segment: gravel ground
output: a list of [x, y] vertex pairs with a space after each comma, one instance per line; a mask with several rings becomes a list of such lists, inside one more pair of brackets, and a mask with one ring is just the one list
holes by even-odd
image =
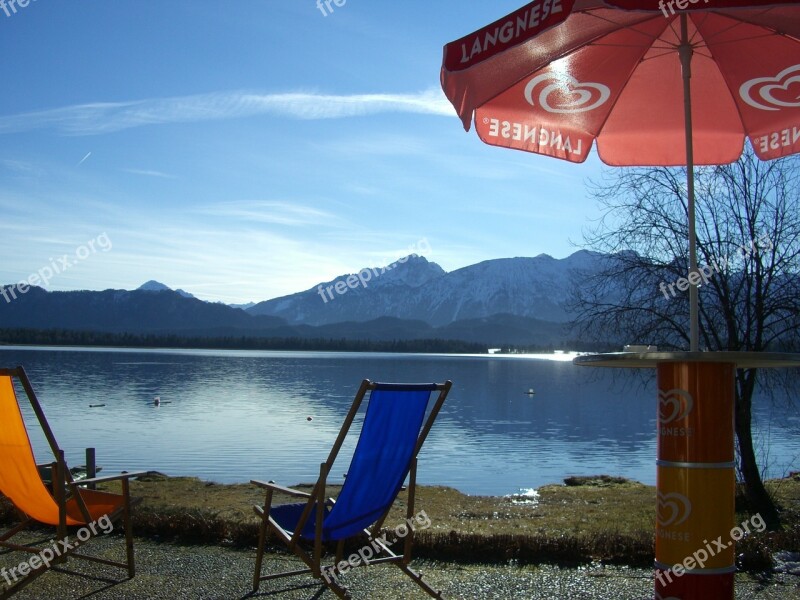
[[[334, 595], [309, 577], [302, 576], [261, 583], [260, 593], [249, 595], [255, 550], [234, 550], [212, 546], [181, 546], [137, 539], [136, 544], [137, 576], [131, 580], [123, 579], [123, 571], [72, 559], [64, 568], [46, 573], [16, 595], [15, 600], [91, 598], [97, 600], [153, 598], [157, 599], [237, 599], [241, 598], [334, 599]], [[447, 599], [517, 599], [644, 600], [653, 598], [652, 570], [621, 567], [590, 566], [576, 569], [561, 569], [550, 566], [524, 566], [465, 565], [432, 561], [415, 561], [414, 566], [434, 588], [441, 589]], [[397, 568], [387, 565], [356, 569], [343, 578], [354, 598], [382, 600], [429, 598]], [[800, 599], [800, 575], [776, 574], [764, 582], [744, 574], [738, 574], [736, 582], [736, 599], [781, 600]], [[122, 555], [120, 538], [113, 536], [95, 539], [92, 543], [93, 553], [118, 560]], [[267, 554], [263, 572], [300, 568], [300, 563], [288, 554]], [[0, 553], [0, 567], [14, 567], [23, 556], [19, 553]], [[77, 572], [93, 576], [69, 574]]]

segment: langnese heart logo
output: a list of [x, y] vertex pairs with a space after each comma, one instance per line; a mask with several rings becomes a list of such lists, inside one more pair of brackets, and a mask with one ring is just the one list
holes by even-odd
[[691, 412], [694, 402], [692, 396], [688, 391], [680, 389], [673, 389], [666, 391], [658, 390], [659, 406], [658, 412], [660, 424], [665, 425], [684, 418]]
[[539, 106], [547, 112], [558, 114], [580, 113], [594, 110], [607, 102], [611, 94], [610, 88], [604, 84], [591, 82], [581, 82], [567, 74], [556, 74], [548, 72], [539, 75], [530, 80], [526, 86], [524, 92], [526, 101], [532, 106]]
[[794, 65], [783, 70], [774, 77], [762, 77], [749, 80], [740, 86], [740, 96], [747, 104], [757, 109], [767, 111], [777, 111], [783, 108], [800, 108], [800, 65]]
[[657, 494], [657, 521], [660, 526], [664, 527], [681, 525], [691, 516], [692, 507], [691, 501], [684, 495], [674, 492], [665, 494], [659, 491]]

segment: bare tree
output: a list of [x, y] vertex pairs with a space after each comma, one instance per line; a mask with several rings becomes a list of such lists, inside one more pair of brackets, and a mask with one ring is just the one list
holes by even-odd
[[[794, 351], [800, 347], [800, 157], [791, 157], [769, 162], [759, 162], [748, 145], [741, 159], [730, 165], [700, 168], [696, 171], [699, 298], [701, 349], [726, 351]], [[587, 248], [610, 255], [601, 272], [586, 276], [576, 291], [572, 304], [578, 315], [575, 323], [583, 337], [620, 342], [656, 344], [661, 348], [687, 350], [689, 341], [687, 198], [685, 170], [673, 168], [640, 168], [607, 170], [600, 182], [591, 183], [591, 191], [601, 205], [603, 216], [584, 236]], [[757, 369], [739, 369], [736, 376], [735, 425], [740, 474], [748, 501], [774, 528], [780, 525], [778, 512], [763, 485], [754, 450], [751, 426], [751, 403], [756, 384], [765, 378]]]

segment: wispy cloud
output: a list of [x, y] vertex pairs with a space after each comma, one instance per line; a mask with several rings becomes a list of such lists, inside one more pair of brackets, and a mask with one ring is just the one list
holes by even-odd
[[200, 208], [196, 212], [217, 217], [241, 220], [252, 223], [267, 223], [292, 226], [319, 225], [331, 226], [342, 222], [341, 218], [329, 212], [306, 206], [279, 201], [236, 201]]
[[382, 113], [404, 112], [448, 116], [456, 115], [438, 87], [411, 94], [378, 94], [332, 95], [309, 93], [260, 94], [244, 92], [217, 93], [113, 103], [90, 103], [0, 117], [0, 134], [29, 131], [39, 129], [53, 129], [65, 135], [98, 135], [148, 125], [238, 118], [269, 114], [309, 120], [354, 117]]
[[329, 152], [340, 153], [345, 152], [356, 160], [360, 160], [364, 157], [407, 156], [434, 155], [441, 151], [429, 139], [421, 136], [397, 135], [390, 134], [384, 135], [378, 134], [367, 137], [361, 137], [349, 136], [337, 139], [324, 139], [313, 142], [313, 147]]
[[10, 159], [0, 159], [0, 168], [6, 169], [15, 173], [28, 175], [33, 174], [37, 174], [39, 170], [39, 167], [29, 162]]
[[132, 174], [150, 177], [164, 178], [171, 179], [175, 179], [176, 177], [172, 175], [155, 170], [147, 170], [130, 168], [126, 168], [122, 171]]

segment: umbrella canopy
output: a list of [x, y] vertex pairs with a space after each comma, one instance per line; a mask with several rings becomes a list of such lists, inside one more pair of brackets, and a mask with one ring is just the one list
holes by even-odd
[[[596, 139], [599, 157], [609, 165], [687, 165], [684, 85], [681, 54], [691, 61], [692, 138], [695, 164], [709, 165], [734, 162], [741, 154], [746, 135], [760, 158], [766, 160], [800, 152], [800, 3], [776, 0], [758, 3], [737, 0], [536, 0], [479, 31], [446, 45], [441, 76], [443, 89], [468, 130], [473, 116], [479, 137], [487, 143], [583, 163]], [[687, 44], [682, 43], [681, 16], [685, 19]]]
[[746, 135], [760, 158], [768, 160], [800, 152], [800, 1], [774, 0], [758, 3], [747, 0], [535, 0], [496, 22], [445, 46], [440, 83], [468, 131], [473, 120], [480, 139], [489, 144], [542, 154], [574, 162], [584, 162], [596, 140], [599, 158], [611, 166], [687, 166], [690, 293], [690, 350], [697, 350], [699, 336], [694, 211], [694, 164], [708, 165], [734, 162], [742, 153]]

